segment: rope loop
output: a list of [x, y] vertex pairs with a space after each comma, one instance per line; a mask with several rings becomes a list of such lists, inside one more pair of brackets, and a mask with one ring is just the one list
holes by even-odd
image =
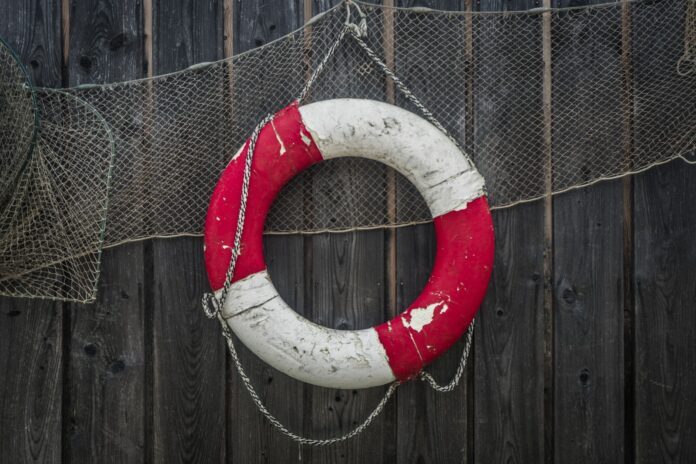
[[[351, 0], [346, 0], [346, 16], [345, 27], [351, 31], [355, 35], [362, 38], [367, 36], [367, 26], [366, 15], [358, 5]], [[355, 8], [360, 18], [358, 24], [351, 22], [351, 6]]]
[[213, 293], [204, 293], [201, 301], [203, 310], [206, 316], [210, 319], [215, 319], [219, 313], [220, 307], [220, 303], [215, 297]]

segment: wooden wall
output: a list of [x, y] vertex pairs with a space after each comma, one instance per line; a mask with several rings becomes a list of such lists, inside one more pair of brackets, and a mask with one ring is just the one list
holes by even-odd
[[[206, 289], [200, 238], [182, 238], [125, 245], [105, 252], [98, 303], [86, 305], [0, 298], [0, 463], [37, 462], [256, 462], [451, 463], [696, 462], [696, 221], [696, 168], [675, 162], [625, 180], [617, 180], [495, 213], [497, 248], [494, 275], [478, 321], [473, 358], [460, 389], [441, 396], [419, 383], [408, 383], [365, 434], [338, 447], [303, 448], [282, 437], [258, 414], [232, 367], [216, 322], [204, 318], [198, 299]], [[39, 85], [54, 86], [115, 81], [158, 74], [248, 50], [288, 33], [337, 0], [4, 0], [0, 6], [0, 33], [16, 47]], [[407, 306], [425, 282], [433, 255], [433, 238], [430, 224], [400, 229], [306, 236], [273, 236], [266, 239], [266, 252], [276, 286], [291, 305], [317, 322], [342, 329], [361, 328], [380, 322]], [[241, 347], [242, 358], [265, 403], [293, 430], [325, 438], [351, 429], [373, 408], [383, 391], [337, 391], [300, 384], [266, 366]], [[523, 108], [514, 84], [501, 88], [495, 73], [516, 71], [517, 43], [481, 43], [466, 52], [471, 60], [486, 47], [511, 50], [507, 56], [477, 67], [466, 83], [477, 82], [472, 98], [461, 101], [467, 142], [492, 136], [491, 128], [479, 123], [478, 111], [502, 118]], [[538, 96], [545, 130], [533, 135], [541, 163], [553, 163], [555, 134], [566, 129], [552, 123], [572, 101], [555, 102], [548, 91], [554, 79], [590, 80], [581, 57], [572, 55], [575, 37], [553, 38], [553, 24], [548, 20], [530, 41], [543, 40], [547, 52], [552, 39], [568, 44], [567, 54], [538, 56], [545, 86]], [[650, 126], [650, 118], [634, 119], [632, 94], [643, 82], [631, 52], [630, 21], [620, 36], [592, 38], [596, 60], [620, 46], [625, 58], [612, 98], [624, 104], [627, 118], [616, 130], [627, 154], [642, 142], [640, 125]], [[441, 9], [510, 10], [579, 4], [570, 0], [383, 0], [401, 6], [427, 6]], [[453, 370], [459, 353], [454, 351], [432, 366], [436, 378], [447, 378]], [[571, 60], [555, 69], [553, 60]]]

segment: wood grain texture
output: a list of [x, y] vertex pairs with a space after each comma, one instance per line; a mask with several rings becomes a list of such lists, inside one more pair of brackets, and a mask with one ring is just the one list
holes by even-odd
[[234, 7], [234, 28], [235, 32], [234, 53], [237, 54], [265, 44], [282, 36], [300, 27], [303, 21], [303, 13], [304, 9], [302, 0], [292, 0], [280, 3], [266, 0], [235, 0]]
[[[559, 195], [553, 199], [554, 277], [554, 450], [556, 462], [573, 463], [589, 462], [620, 462], [624, 461], [623, 436], [624, 419], [623, 342], [623, 188], [618, 180]], [[554, 16], [551, 30], [553, 49], [553, 118], [554, 157], [573, 158], [575, 162], [568, 172], [559, 168], [554, 171], [555, 177], [576, 176], [597, 165], [597, 159], [608, 160], [624, 155], [622, 134], [624, 121], [617, 119], [590, 134], [575, 136], [578, 126], [588, 126], [597, 120], [610, 120], [605, 113], [623, 105], [623, 66], [621, 52], [615, 46], [622, 41], [620, 14], [598, 26], [589, 16], [568, 12]], [[570, 2], [558, 1], [553, 6], [571, 6]]]
[[0, 34], [18, 54], [29, 73], [33, 83], [38, 86], [47, 86], [51, 87], [60, 86], [62, 61], [61, 52], [61, 21], [60, 4], [50, 0], [34, 0], [30, 1], [8, 0], [0, 3], [0, 17], [4, 19], [0, 23]]
[[[693, 271], [696, 266], [696, 202], [696, 167], [675, 161], [634, 177], [634, 278], [633, 287], [635, 302], [635, 463], [683, 463], [696, 461], [696, 386], [696, 335], [696, 278]], [[653, 69], [671, 69], [681, 54], [680, 34], [670, 34], [667, 25], [678, 24], [683, 20], [682, 14], [658, 15], [648, 12], [633, 15], [632, 51], [635, 101], [634, 125], [635, 129], [634, 143], [636, 152], [643, 153], [648, 149], [670, 150], [669, 141], [656, 146], [655, 140], [648, 135], [654, 130], [666, 129], [672, 123], [670, 106], [665, 102], [650, 112], [644, 110], [645, 102], [666, 86], [693, 85], [674, 73], [657, 79]], [[661, 32], [647, 37], [636, 32], [647, 23]]]
[[74, 462], [143, 462], [145, 455], [145, 354], [143, 260], [142, 244], [136, 243], [105, 251], [102, 257], [102, 278], [98, 288], [97, 303], [89, 305], [71, 305], [70, 358], [65, 384], [69, 387], [70, 403], [66, 415], [70, 459]]
[[557, 462], [623, 462], [624, 390], [623, 375], [623, 274], [622, 245], [623, 241], [622, 214], [623, 201], [621, 182], [606, 183], [556, 198], [554, 206], [555, 342], [554, 355], [555, 453]]
[[544, 390], [543, 375], [544, 315], [543, 248], [536, 237], [543, 237], [543, 224], [539, 219], [544, 210], [539, 202], [519, 206], [514, 210], [503, 210], [494, 212], [494, 225], [496, 232], [496, 259], [488, 295], [477, 319], [474, 407], [475, 411], [474, 450], [476, 462], [542, 462], [544, 455], [544, 429], [543, 424]]
[[692, 462], [696, 459], [696, 400], [693, 395], [696, 390], [696, 338], [693, 331], [696, 326], [696, 278], [693, 271], [696, 260], [696, 204], [692, 201], [696, 193], [695, 168], [676, 161], [635, 177], [635, 279], [634, 283], [636, 320], [636, 462], [644, 463], [661, 462], [667, 463]]
[[200, 306], [200, 298], [207, 285], [202, 259], [203, 251], [199, 240], [183, 238], [153, 243], [154, 273], [153, 368], [153, 446], [155, 462], [222, 462], [225, 458], [225, 347], [218, 323], [205, 317]]
[[[63, 450], [61, 437], [63, 392], [62, 378], [63, 372], [64, 317], [62, 304], [48, 301], [0, 297], [0, 389], [0, 463], [60, 462]], [[42, 0], [31, 1], [10, 0], [0, 3], [0, 35], [16, 50], [36, 85], [61, 86], [60, 5], [55, 2]]]
[[61, 463], [61, 436], [63, 335], [62, 330], [63, 319], [61, 305], [51, 302], [14, 299], [3, 297], [0, 301], [0, 368], [3, 373], [0, 378], [0, 463]]
[[[545, 332], [547, 300], [546, 282], [549, 278], [546, 267], [547, 252], [545, 223], [549, 220], [544, 203], [540, 201], [493, 213], [496, 230], [496, 257], [489, 291], [478, 317], [475, 349], [474, 431], [474, 461], [479, 463], [504, 462], [543, 462], [547, 459], [545, 413], [549, 406], [544, 375], [545, 364], [547, 360]], [[537, 69], [543, 69], [541, 50], [542, 30], [541, 20], [522, 40], [506, 41], [505, 28], [515, 28], [515, 20], [503, 21], [484, 15], [473, 17], [473, 60], [474, 74], [473, 117], [474, 125], [473, 136], [477, 146], [496, 145], [500, 139], [514, 140], [518, 151], [501, 156], [533, 156], [535, 173], [541, 175], [545, 157], [542, 128], [542, 74], [539, 72], [539, 85], [523, 91], [514, 85], [515, 77], [523, 68], [519, 63], [535, 63]], [[539, 6], [537, 2], [523, 0], [512, 2], [488, 1], [474, 4], [474, 10], [527, 9]], [[523, 134], [512, 132], [508, 119], [525, 118], [532, 129]]]
[[[144, 298], [143, 294], [144, 266], [142, 242], [105, 251], [102, 256], [101, 273], [96, 303], [92, 305], [70, 304], [70, 356], [64, 384], [69, 387], [70, 403], [65, 417], [69, 424], [66, 441], [69, 447], [69, 457], [74, 462], [140, 462], [144, 461], [145, 431], [144, 422], [145, 363]], [[142, 51], [142, 12], [135, 1], [109, 3], [94, 1], [79, 2], [73, 1], [68, 4], [68, 16], [64, 18], [68, 45], [66, 75], [69, 85], [115, 82], [143, 76], [144, 57]]]
[[[152, 441], [154, 462], [223, 462], [225, 458], [225, 414], [226, 350], [218, 322], [206, 318], [200, 304], [201, 295], [209, 290], [204, 267], [202, 241], [197, 238], [178, 238], [152, 242], [152, 290], [154, 294], [152, 329], [153, 359], [153, 434]], [[199, 62], [221, 58], [223, 54], [223, 3], [215, 1], [198, 2], [191, 0], [179, 0], [165, 3], [153, 2], [153, 71], [157, 74], [178, 70]], [[185, 105], [198, 103], [194, 99], [182, 102], [183, 108], [167, 110], [184, 117]], [[172, 202], [184, 192], [173, 192]], [[211, 150], [218, 145], [211, 139]]]

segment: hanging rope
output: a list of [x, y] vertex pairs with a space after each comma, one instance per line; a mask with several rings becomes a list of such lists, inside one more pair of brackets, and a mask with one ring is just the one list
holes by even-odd
[[[208, 318], [217, 318], [220, 323], [231, 357], [240, 377], [252, 400], [264, 417], [284, 435], [301, 444], [312, 446], [325, 446], [348, 440], [363, 432], [382, 411], [400, 384], [399, 380], [391, 383], [381, 400], [363, 422], [349, 432], [341, 436], [327, 439], [314, 439], [301, 436], [291, 431], [285, 426], [267, 409], [258, 395], [240, 360], [234, 344], [233, 336], [221, 313], [228, 296], [241, 246], [241, 241], [247, 207], [252, 163], [257, 140], [262, 128], [273, 119], [273, 115], [269, 114], [256, 125], [250, 138], [245, 162], [240, 205], [231, 256], [224, 283], [219, 298], [212, 293], [205, 294], [202, 299], [203, 310]], [[367, 26], [364, 13], [356, 4], [349, 0], [345, 4], [347, 12], [345, 26], [322, 60], [307, 81], [298, 98], [299, 103], [304, 100], [315, 82], [347, 34], [358, 42], [361, 47], [378, 67], [393, 81], [400, 92], [419, 109], [426, 119], [446, 135], [458, 147], [471, 164], [471, 160], [465, 153], [456, 141], [398, 77], [382, 62], [374, 51], [361, 39], [367, 35]], [[432, 376], [423, 370], [417, 377], [438, 392], [450, 392], [458, 385], [465, 371], [472, 344], [475, 321], [472, 321], [467, 331], [465, 345], [456, 371], [452, 379], [445, 385], [439, 385]], [[360, 18], [358, 24], [351, 23], [351, 8], [355, 8]]]

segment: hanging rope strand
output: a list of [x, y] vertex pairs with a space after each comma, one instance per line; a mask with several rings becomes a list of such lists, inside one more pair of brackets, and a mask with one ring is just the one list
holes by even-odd
[[283, 434], [300, 444], [314, 446], [324, 446], [329, 445], [347, 440], [359, 434], [365, 430], [383, 410], [387, 403], [398, 387], [399, 382], [395, 382], [390, 384], [384, 396], [373, 410], [363, 422], [355, 428], [346, 434], [339, 437], [327, 439], [315, 439], [303, 437], [291, 431], [280, 422], [265, 406], [255, 390], [240, 361], [234, 344], [232, 335], [223, 318], [219, 315], [219, 319], [221, 323], [223, 334], [226, 340], [231, 357], [239, 373], [239, 375], [251, 398], [254, 403], [267, 420]]

